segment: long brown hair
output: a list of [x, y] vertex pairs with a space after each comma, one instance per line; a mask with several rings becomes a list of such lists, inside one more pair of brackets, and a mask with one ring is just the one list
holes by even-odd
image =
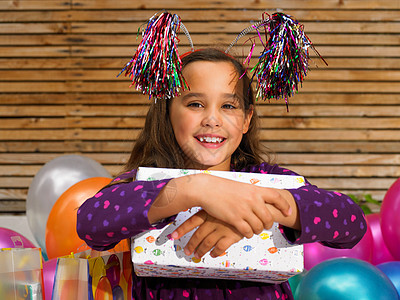
[[[124, 171], [129, 171], [140, 166], [147, 167], [174, 168], [185, 168], [185, 156], [183, 152], [176, 141], [170, 120], [169, 113], [169, 100], [159, 99], [151, 104], [147, 114], [145, 124], [132, 150], [131, 154]], [[259, 164], [269, 158], [268, 151], [264, 149], [259, 140], [259, 119], [254, 106], [254, 96], [248, 75], [246, 74], [240, 79], [243, 83], [243, 106], [246, 116], [252, 108], [253, 114], [247, 133], [243, 135], [241, 143], [231, 157], [231, 164], [233, 169], [240, 170], [245, 167], [251, 165]], [[211, 48], [208, 48], [192, 52], [182, 57], [182, 68], [193, 62], [200, 61], [223, 62], [230, 62], [235, 68], [240, 77], [246, 71], [240, 62], [231, 56], [219, 50]]]

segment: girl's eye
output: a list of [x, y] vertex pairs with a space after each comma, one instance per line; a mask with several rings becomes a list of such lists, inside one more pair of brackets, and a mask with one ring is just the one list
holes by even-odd
[[198, 108], [202, 106], [201, 104], [196, 102], [191, 102], [193, 103], [190, 103], [186, 106], [190, 107], [194, 107]]
[[222, 106], [223, 108], [228, 109], [235, 109], [236, 107], [234, 105], [230, 104], [226, 104]]

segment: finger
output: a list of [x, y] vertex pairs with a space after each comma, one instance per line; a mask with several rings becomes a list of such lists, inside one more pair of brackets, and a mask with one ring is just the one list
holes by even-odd
[[251, 227], [254, 233], [255, 234], [259, 234], [270, 224], [272, 219], [272, 215], [268, 209], [267, 206], [264, 201], [261, 197], [256, 197], [253, 201], [252, 210], [246, 214], [245, 219]]
[[261, 233], [264, 228], [264, 224], [260, 218], [254, 213], [247, 215], [246, 221], [250, 226], [252, 228], [253, 234], [257, 234]]
[[[215, 231], [215, 224], [211, 222], [207, 222], [199, 226], [199, 228], [195, 231], [186, 245], [184, 249], [184, 251], [186, 255], [190, 255], [198, 249], [201, 244], [208, 237]], [[203, 250], [205, 246], [206, 248], [208, 244], [208, 243], [212, 243], [212, 241], [207, 239], [206, 244], [203, 244]], [[208, 251], [212, 248], [210, 248], [206, 251]]]
[[235, 220], [231, 222], [226, 222], [231, 225], [241, 234], [245, 237], [247, 238], [251, 238], [254, 234], [253, 230], [249, 223], [245, 220]]
[[218, 240], [213, 249], [210, 253], [210, 256], [214, 258], [220, 256], [224, 253], [225, 253], [228, 248], [232, 245], [237, 242], [241, 239], [239, 235], [236, 235], [238, 236], [227, 238], [229, 237], [222, 238], [219, 240]]
[[214, 248], [221, 237], [220, 235], [214, 232], [205, 237], [198, 246], [195, 250], [194, 254], [196, 258], [200, 258], [206, 254], [208, 252]]
[[265, 203], [271, 204], [272, 205], [282, 213], [283, 215], [288, 216], [291, 214], [291, 208], [289, 203], [283, 195], [287, 193], [291, 195], [289, 191], [283, 190], [272, 189], [268, 189], [269, 194]]
[[172, 239], [178, 239], [202, 224], [203, 224], [206, 218], [206, 212], [202, 210], [201, 210], [181, 224], [178, 228], [177, 227], [171, 235]]
[[260, 234], [261, 233], [263, 229], [268, 229], [272, 227], [274, 220], [272, 214], [268, 208], [267, 205], [263, 204], [260, 208], [260, 209], [254, 212], [256, 215], [261, 221], [263, 225], [263, 227], [261, 230], [257, 230], [256, 234]]

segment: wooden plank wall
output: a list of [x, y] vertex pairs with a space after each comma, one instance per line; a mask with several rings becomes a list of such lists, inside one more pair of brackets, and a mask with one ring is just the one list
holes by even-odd
[[[0, 214], [24, 214], [27, 191], [32, 178], [45, 163], [63, 154], [78, 153], [92, 158], [103, 164], [114, 176], [126, 160], [133, 140], [143, 124], [149, 100], [128, 88], [129, 82], [116, 76], [120, 69], [130, 58], [137, 43], [136, 36], [137, 28], [153, 14], [163, 8], [179, 14], [190, 32], [197, 48], [217, 45], [226, 47], [251, 20], [259, 21], [262, 11], [272, 13], [278, 10], [294, 16], [304, 24], [307, 33], [330, 66], [326, 67], [314, 56], [313, 60], [319, 65], [310, 72], [302, 89], [291, 101], [289, 114], [282, 103], [259, 103], [258, 108], [262, 118], [262, 140], [277, 153], [276, 161], [299, 172], [321, 187], [358, 194], [371, 193], [376, 199], [382, 199], [386, 190], [400, 174], [400, 0], [326, 0], [322, 1], [256, 0], [185, 1], [103, 0], [24, 0], [0, 0]], [[181, 54], [189, 48], [186, 38], [182, 36]], [[235, 53], [242, 53], [239, 45]]]

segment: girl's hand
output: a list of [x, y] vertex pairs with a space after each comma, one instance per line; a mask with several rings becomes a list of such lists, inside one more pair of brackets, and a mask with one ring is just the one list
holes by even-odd
[[[280, 222], [281, 224], [290, 226], [292, 224], [284, 224], [280, 221], [292, 214], [294, 205], [297, 213], [297, 208], [293, 198], [288, 191], [256, 186], [251, 184], [239, 182], [207, 174], [199, 174], [192, 179], [196, 182], [196, 192], [194, 196], [197, 200], [195, 206], [200, 206], [211, 216], [234, 227], [243, 236], [250, 238], [255, 234], [259, 234], [262, 230], [271, 228], [274, 222]], [[293, 225], [295, 220], [289, 220]]]
[[200, 174], [184, 176], [172, 179], [163, 188], [151, 206], [148, 213], [148, 217], [150, 224], [167, 217], [169, 217], [187, 209], [197, 206], [202, 208], [212, 217], [232, 226], [243, 236], [250, 238], [255, 234], [259, 234], [262, 230], [271, 228], [273, 222], [277, 222], [285, 226], [300, 230], [300, 223], [297, 206], [293, 197], [289, 191], [257, 186], [202, 173]]
[[217, 257], [221, 255], [233, 244], [241, 240], [243, 237], [234, 227], [212, 217], [205, 210], [201, 210], [191, 217], [182, 224], [173, 232], [172, 237], [177, 240], [195, 228], [199, 227], [194, 233], [185, 247], [184, 251], [186, 255], [190, 255], [194, 252], [196, 258], [200, 258], [213, 248], [210, 254], [213, 257]]

